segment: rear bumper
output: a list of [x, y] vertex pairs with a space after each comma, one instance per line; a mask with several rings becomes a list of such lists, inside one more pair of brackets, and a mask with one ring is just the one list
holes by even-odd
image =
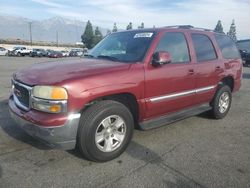
[[49, 146], [53, 148], [61, 149], [66, 150], [70, 150], [75, 148], [76, 142], [77, 132], [80, 119], [80, 114], [72, 114], [68, 116], [68, 119], [63, 125], [51, 127], [46, 127], [38, 125], [35, 124], [27, 120], [22, 118], [20, 113], [21, 113], [20, 109], [18, 109], [14, 102], [12, 98], [10, 98], [9, 101], [9, 111], [12, 118], [17, 124], [20, 127], [27, 133], [33, 137], [39, 140]]

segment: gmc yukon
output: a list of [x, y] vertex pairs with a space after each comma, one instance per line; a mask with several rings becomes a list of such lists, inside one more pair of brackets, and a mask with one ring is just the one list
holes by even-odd
[[150, 129], [165, 125], [187, 117], [208, 111], [217, 119], [225, 117], [230, 108], [232, 100], [232, 93], [240, 90], [242, 73], [242, 60], [235, 44], [228, 36], [210, 31], [206, 29], [195, 28], [191, 26], [171, 26], [162, 28], [132, 30], [114, 33], [106, 37], [99, 43], [83, 58], [66, 62], [44, 63], [37, 64], [27, 69], [16, 72], [12, 79], [12, 92], [9, 99], [10, 114], [13, 118], [26, 132], [53, 147], [68, 150], [78, 148], [87, 159], [97, 161], [106, 161], [116, 158], [125, 150], [131, 140], [134, 127], [138, 127], [144, 130]]

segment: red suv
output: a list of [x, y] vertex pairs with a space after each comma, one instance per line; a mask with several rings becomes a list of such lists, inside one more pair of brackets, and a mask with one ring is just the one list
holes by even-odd
[[55, 63], [42, 63], [17, 72], [13, 75], [12, 84], [12, 93], [9, 99], [10, 113], [20, 126], [29, 134], [43, 141], [53, 147], [69, 150], [77, 147], [86, 158], [96, 161], [105, 161], [113, 159], [121, 154], [127, 147], [131, 139], [134, 127], [138, 126], [143, 130], [155, 128], [206, 111], [210, 111], [214, 118], [219, 119], [225, 117], [230, 108], [232, 97], [231, 93], [239, 90], [241, 84], [242, 70], [242, 61], [234, 42], [227, 36], [204, 29], [194, 28], [190, 26], [176, 26], [160, 28], [135, 30], [114, 33], [106, 37], [97, 45], [91, 51], [86, 57], [80, 59]]

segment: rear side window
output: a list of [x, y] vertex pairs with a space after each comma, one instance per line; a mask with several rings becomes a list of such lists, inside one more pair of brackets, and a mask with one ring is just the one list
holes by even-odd
[[222, 56], [226, 59], [233, 59], [240, 58], [239, 52], [235, 44], [231, 38], [225, 35], [220, 35], [216, 34], [215, 37], [220, 49], [222, 53]]
[[189, 51], [185, 37], [183, 33], [166, 33], [161, 39], [157, 47], [156, 48], [155, 52], [164, 51], [166, 51], [170, 53], [172, 58], [172, 63], [185, 63], [190, 61]]
[[215, 51], [212, 43], [208, 36], [201, 34], [192, 34], [192, 39], [194, 46], [196, 54], [196, 55], [198, 62], [213, 60], [217, 58], [216, 53]]

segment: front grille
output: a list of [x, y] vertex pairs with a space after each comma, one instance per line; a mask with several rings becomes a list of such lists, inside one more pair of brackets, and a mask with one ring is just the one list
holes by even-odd
[[19, 103], [22, 105], [21, 107], [23, 106], [28, 109], [29, 107], [29, 90], [25, 87], [20, 84], [16, 83], [14, 83], [14, 94]]

